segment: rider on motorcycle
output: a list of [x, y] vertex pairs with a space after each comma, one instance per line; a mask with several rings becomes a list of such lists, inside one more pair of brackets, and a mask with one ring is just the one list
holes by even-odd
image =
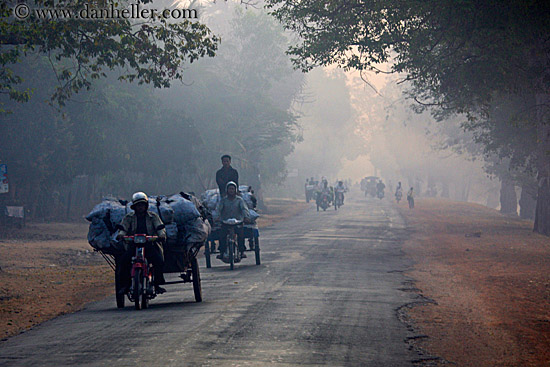
[[397, 201], [401, 200], [402, 196], [403, 195], [401, 182], [398, 182], [398, 185], [395, 192], [395, 196]]
[[333, 200], [334, 195], [333, 188], [328, 186], [328, 182], [326, 178], [323, 178], [321, 185], [320, 191], [318, 193], [316, 199], [317, 204], [321, 204], [320, 203], [324, 194], [328, 195], [328, 199], [329, 205]]
[[342, 180], [339, 180], [334, 190], [336, 195], [340, 195], [341, 199], [341, 205], [345, 204], [344, 203], [344, 193], [347, 192], [347, 189], [344, 184]]
[[[226, 250], [227, 243], [226, 242], [228, 231], [227, 226], [223, 224], [223, 221], [229, 219], [234, 218], [240, 221], [244, 221], [245, 218], [250, 218], [250, 214], [247, 206], [243, 198], [237, 195], [237, 184], [231, 180], [226, 186], [226, 190], [227, 196], [220, 199], [217, 208], [217, 212], [219, 213], [222, 224], [219, 245], [220, 254], [216, 257], [221, 259]], [[246, 258], [244, 240], [244, 229], [242, 225], [240, 225], [235, 228], [235, 232], [237, 233], [238, 245], [239, 250], [241, 253], [241, 257]]]
[[377, 194], [380, 198], [380, 195], [381, 193], [383, 197], [384, 188], [385, 190], [385, 185], [382, 181], [381, 179], [380, 179], [376, 186], [377, 190]]
[[[132, 203], [131, 207], [134, 211], [127, 214], [118, 226], [119, 232], [117, 236], [117, 240], [122, 240], [125, 236], [129, 236], [137, 234], [144, 234], [148, 236], [157, 236], [158, 240], [151, 245], [145, 252], [146, 259], [153, 264], [154, 272], [154, 284], [156, 293], [159, 294], [163, 293], [167, 290], [159, 286], [165, 283], [163, 272], [164, 265], [163, 248], [163, 244], [166, 239], [166, 233], [164, 224], [158, 215], [152, 211], [148, 211], [149, 204], [147, 195], [142, 192], [135, 192], [132, 197]], [[120, 277], [122, 286], [119, 292], [124, 294], [128, 291], [131, 282], [130, 277], [132, 257], [135, 255], [135, 248], [132, 244], [124, 243], [125, 251], [120, 260]]]

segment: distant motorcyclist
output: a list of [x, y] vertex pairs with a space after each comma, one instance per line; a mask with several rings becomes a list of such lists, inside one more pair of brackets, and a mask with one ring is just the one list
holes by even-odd
[[403, 195], [402, 187], [401, 182], [398, 182], [398, 185], [395, 192], [395, 197], [397, 202], [399, 203]]
[[[228, 227], [222, 223], [223, 221], [229, 219], [234, 218], [240, 221], [243, 221], [250, 218], [250, 214], [247, 206], [243, 198], [237, 195], [237, 184], [231, 181], [226, 184], [226, 191], [227, 195], [220, 200], [217, 207], [217, 212], [219, 213], [222, 224], [219, 243], [220, 243], [219, 248], [220, 253], [217, 258], [221, 259], [226, 250], [227, 244]], [[241, 257], [245, 258], [247, 256], [244, 253], [245, 249], [244, 240], [244, 229], [242, 225], [238, 225], [235, 229], [238, 241], [238, 248], [242, 255]]]
[[328, 187], [328, 182], [326, 178], [323, 178], [323, 179], [321, 183], [320, 190], [317, 196], [316, 201], [318, 203], [320, 203], [321, 199], [324, 194], [328, 195], [328, 200], [330, 204], [333, 200], [333, 193], [334, 195], [333, 187], [329, 186]]
[[344, 193], [347, 192], [347, 189], [343, 181], [339, 180], [337, 184], [335, 188], [334, 187], [335, 195], [339, 196], [341, 201], [341, 205], [344, 205]]
[[381, 198], [385, 195], [384, 194], [385, 184], [381, 181], [383, 180], [379, 180], [379, 181], [376, 186], [377, 194], [378, 197]]
[[[142, 192], [135, 192], [132, 197], [132, 203], [131, 207], [134, 211], [127, 214], [118, 226], [119, 232], [117, 236], [117, 240], [122, 240], [125, 236], [129, 236], [137, 234], [144, 234], [148, 236], [157, 236], [158, 240], [149, 247], [145, 252], [146, 259], [153, 264], [154, 272], [154, 283], [156, 293], [161, 294], [167, 290], [159, 286], [165, 283], [163, 272], [164, 265], [163, 248], [163, 244], [166, 240], [166, 233], [164, 224], [158, 215], [152, 211], [148, 211], [149, 204], [147, 195]], [[132, 257], [135, 255], [135, 248], [132, 244], [124, 243], [125, 252], [121, 257], [120, 279], [122, 286], [119, 293], [127, 293], [131, 283], [130, 277]]]
[[221, 157], [222, 164], [222, 168], [216, 172], [216, 182], [218, 186], [220, 194], [220, 198], [226, 196], [226, 186], [228, 182], [234, 182], [238, 186], [238, 180], [239, 178], [238, 171], [231, 166], [231, 156], [226, 154]]

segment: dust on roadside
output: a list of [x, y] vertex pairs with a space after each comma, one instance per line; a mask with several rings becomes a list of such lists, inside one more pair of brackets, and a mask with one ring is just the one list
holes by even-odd
[[420, 199], [412, 211], [400, 204], [400, 210], [414, 232], [403, 249], [415, 262], [414, 268], [408, 275], [414, 278], [423, 295], [436, 303], [413, 307], [408, 313], [421, 333], [429, 336], [415, 341], [417, 345], [435, 355], [460, 366], [550, 366], [550, 238], [532, 233], [532, 222], [502, 215], [498, 212], [480, 205], [434, 199]]
[[[87, 303], [113, 295], [114, 291], [114, 278], [112, 270], [98, 253], [93, 252], [86, 239], [88, 228], [88, 223], [30, 223], [24, 228], [5, 231], [0, 238], [0, 325], [2, 329], [0, 339], [10, 337], [60, 315], [77, 311]], [[301, 213], [307, 207], [306, 202], [288, 199], [266, 199], [267, 210], [258, 220], [258, 225], [262, 228]]]

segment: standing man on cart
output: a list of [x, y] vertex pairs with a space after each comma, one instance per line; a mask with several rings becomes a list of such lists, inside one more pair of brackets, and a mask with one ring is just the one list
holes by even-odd
[[216, 182], [218, 186], [221, 198], [226, 197], [226, 187], [229, 182], [234, 182], [237, 186], [237, 191], [239, 186], [238, 180], [239, 176], [238, 175], [238, 171], [231, 166], [231, 156], [226, 154], [221, 157], [222, 164], [222, 168], [216, 172]]

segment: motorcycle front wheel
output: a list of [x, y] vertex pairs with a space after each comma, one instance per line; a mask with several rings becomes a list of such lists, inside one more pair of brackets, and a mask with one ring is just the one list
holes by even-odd
[[234, 266], [235, 258], [234, 254], [235, 252], [235, 244], [233, 240], [232, 239], [228, 241], [229, 251], [230, 270], [234, 270]]
[[136, 311], [141, 309], [141, 295], [143, 294], [143, 290], [142, 285], [143, 285], [142, 280], [143, 277], [141, 269], [137, 269], [132, 280], [133, 286], [132, 293], [132, 297], [134, 301]]
[[147, 309], [149, 305], [149, 299], [147, 293], [147, 291], [150, 285], [149, 280], [148, 278], [144, 277], [142, 279], [143, 283], [142, 285], [141, 302], [141, 308], [143, 309]]

